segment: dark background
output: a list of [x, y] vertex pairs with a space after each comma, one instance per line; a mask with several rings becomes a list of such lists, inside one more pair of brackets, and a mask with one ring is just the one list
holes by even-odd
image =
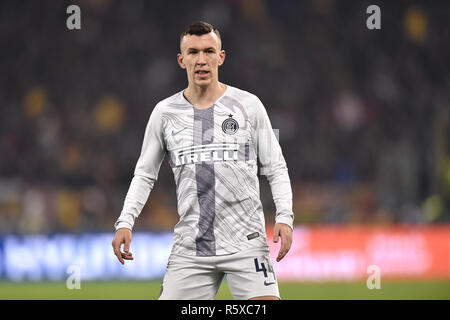
[[[176, 63], [180, 34], [192, 21], [205, 20], [219, 28], [227, 58], [219, 73], [219, 81], [255, 93], [267, 108], [273, 127], [279, 129], [280, 141], [293, 184], [295, 224], [341, 223], [441, 223], [450, 221], [450, 157], [449, 153], [450, 57], [450, 3], [443, 1], [345, 1], [319, 0], [297, 1], [277, 0], [173, 1], [116, 0], [48, 1], [0, 1], [0, 233], [34, 233], [110, 231], [121, 210], [140, 150], [147, 120], [157, 102], [185, 88], [187, 84], [186, 74]], [[136, 224], [136, 230], [170, 230], [177, 221], [175, 187], [171, 170], [165, 158], [156, 186]], [[261, 194], [267, 222], [273, 223], [275, 210], [268, 183], [261, 177]], [[68, 30], [66, 7], [76, 3], [81, 9], [81, 30]], [[381, 8], [381, 30], [368, 30], [366, 8], [373, 3]]]

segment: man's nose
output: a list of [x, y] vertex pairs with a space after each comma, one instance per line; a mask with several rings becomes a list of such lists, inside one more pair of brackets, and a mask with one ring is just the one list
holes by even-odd
[[206, 64], [205, 54], [204, 53], [200, 51], [198, 56], [197, 63], [198, 64], [202, 64], [200, 65]]

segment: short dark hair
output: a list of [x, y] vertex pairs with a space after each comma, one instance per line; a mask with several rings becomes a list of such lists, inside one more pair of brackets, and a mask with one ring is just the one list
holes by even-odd
[[184, 36], [189, 35], [195, 35], [199, 36], [213, 32], [217, 35], [218, 39], [221, 40], [221, 38], [220, 33], [218, 29], [212, 25], [206, 22], [202, 21], [198, 21], [193, 23], [186, 27], [186, 29], [181, 33], [180, 38], [180, 47]]

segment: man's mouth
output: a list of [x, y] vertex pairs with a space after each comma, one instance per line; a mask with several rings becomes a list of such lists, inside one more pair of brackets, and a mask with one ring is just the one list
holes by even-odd
[[200, 77], [204, 77], [208, 75], [209, 73], [209, 71], [203, 70], [199, 70], [194, 73], [200, 76]]

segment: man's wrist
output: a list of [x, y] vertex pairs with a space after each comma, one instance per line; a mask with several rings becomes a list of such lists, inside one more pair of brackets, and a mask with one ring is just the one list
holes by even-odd
[[276, 224], [280, 223], [285, 224], [291, 228], [293, 231], [293, 223], [292, 219], [285, 217], [279, 217], [278, 219], [277, 217], [275, 222]]

